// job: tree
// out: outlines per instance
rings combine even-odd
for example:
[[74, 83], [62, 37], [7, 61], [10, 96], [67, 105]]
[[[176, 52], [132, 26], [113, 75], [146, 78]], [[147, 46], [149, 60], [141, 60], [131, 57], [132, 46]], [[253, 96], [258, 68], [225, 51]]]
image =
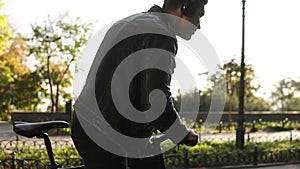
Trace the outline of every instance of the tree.
[[225, 75], [224, 76], [226, 83], [226, 90], [228, 97], [228, 104], [227, 104], [229, 119], [229, 125], [233, 124], [232, 123], [232, 119], [231, 115], [232, 109], [232, 102], [234, 94], [236, 94], [236, 88], [239, 84], [239, 80], [240, 66], [236, 63], [234, 59], [224, 63], [223, 67], [219, 68], [224, 71], [225, 71]]
[[91, 24], [82, 23], [78, 17], [74, 19], [70, 17], [68, 13], [65, 14], [59, 16], [58, 19], [54, 19], [48, 16], [47, 20], [45, 20], [43, 24], [36, 24], [32, 25], [32, 29], [33, 33], [31, 38], [29, 38], [30, 42], [30, 48], [31, 54], [35, 56], [39, 63], [36, 65], [36, 69], [39, 73], [43, 80], [44, 86], [47, 86], [45, 92], [45, 96], [50, 96], [51, 106], [51, 111], [59, 111], [60, 98], [67, 99], [71, 97], [70, 93], [65, 90], [71, 86], [71, 81], [73, 74], [74, 63], [78, 58], [83, 47], [87, 42], [91, 35]]
[[29, 110], [35, 110], [36, 106], [41, 103], [40, 92], [43, 90], [40, 88], [41, 84], [41, 79], [36, 72], [32, 72], [27, 65], [28, 46], [24, 37], [20, 34], [15, 34], [9, 42], [8, 40], [9, 47], [0, 57], [0, 67], [1, 71], [0, 80], [1, 80], [0, 87], [0, 100], [1, 104], [0, 109], [5, 114], [2, 114], [2, 118], [6, 119], [5, 116], [10, 112], [12, 108], [18, 109]]
[[293, 111], [300, 110], [300, 95], [299, 97], [300, 89], [300, 82], [290, 78], [286, 78], [281, 80], [280, 80], [278, 84], [274, 86], [277, 88], [275, 89], [277, 90], [273, 91], [271, 96], [272, 98], [272, 104], [275, 108], [275, 109], [283, 111]]
[[0, 27], [3, 33], [4, 34], [0, 34], [0, 88], [0, 120], [8, 120], [10, 112], [14, 109], [35, 110], [38, 105], [42, 102], [41, 95], [41, 79], [38, 75], [36, 71], [31, 70], [28, 64], [31, 60], [28, 60], [29, 48], [27, 43], [27, 39], [21, 34], [16, 32], [13, 28], [8, 22], [6, 16], [0, 15]]
[[[25, 65], [23, 63], [24, 56], [24, 52], [26, 49], [26, 43], [22, 39], [22, 35], [14, 33], [12, 28], [9, 24], [6, 15], [0, 15], [0, 32], [1, 30], [0, 37], [0, 118], [5, 120], [8, 118], [7, 113], [9, 113], [13, 98], [17, 95], [21, 95], [21, 93], [15, 93], [15, 90], [13, 89], [13, 85], [15, 81], [20, 75], [24, 75], [28, 72]], [[0, 0], [0, 11], [3, 4]]]
[[174, 106], [177, 111], [180, 111], [181, 107], [181, 91], [182, 90], [178, 89], [176, 95], [173, 97], [172, 98]]
[[[199, 93], [197, 89], [194, 89], [190, 91], [183, 94], [180, 93], [175, 100], [177, 101], [173, 104], [175, 104], [175, 108], [179, 111], [184, 112], [191, 112], [195, 111], [196, 105], [198, 110], [198, 103], [195, 101], [199, 99]], [[180, 92], [180, 91], [181, 90], [177, 91]]]
[[207, 90], [199, 91], [200, 97], [200, 99], [199, 112], [208, 112], [210, 108], [211, 102], [212, 89], [210, 88], [205, 89]]
[[[213, 84], [217, 84], [220, 81], [225, 79], [226, 85], [226, 91], [227, 95], [226, 99], [225, 110], [229, 112], [229, 119], [231, 119], [231, 111], [238, 111], [238, 101], [239, 91], [240, 69], [240, 65], [236, 62], [237, 61], [233, 59], [229, 61], [225, 61], [223, 65], [219, 66], [220, 70], [220, 71], [210, 77], [209, 79]], [[255, 85], [253, 82], [256, 77], [255, 72], [251, 65], [246, 65], [245, 68], [245, 108], [248, 111], [253, 111], [268, 110], [270, 109], [269, 104], [266, 100], [260, 97], [256, 96], [255, 95], [254, 93], [258, 91], [260, 87], [260, 85]], [[257, 100], [261, 101], [258, 104]], [[225, 72], [223, 73], [220, 72]]]
[[[2, 56], [5, 51], [7, 51], [8, 47], [8, 43], [9, 41], [12, 37], [12, 31], [8, 23], [6, 15], [0, 15], [0, 56]], [[6, 67], [6, 63], [8, 63], [1, 57], [0, 58], [0, 93], [2, 93], [4, 89], [8, 84], [8, 83], [12, 81], [12, 75], [10, 68]], [[0, 0], [0, 11], [2, 8], [3, 4]]]
[[[1, 15], [0, 13], [0, 54], [1, 56], [8, 47], [8, 42], [12, 37], [12, 30], [9, 24], [8, 25], [7, 16], [5, 15]], [[0, 11], [1, 11], [3, 4], [1, 0], [0, 1]]]

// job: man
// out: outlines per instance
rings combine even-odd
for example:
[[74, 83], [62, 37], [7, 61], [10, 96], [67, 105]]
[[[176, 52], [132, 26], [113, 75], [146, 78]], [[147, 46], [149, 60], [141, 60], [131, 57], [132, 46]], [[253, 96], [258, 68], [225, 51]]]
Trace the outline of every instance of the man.
[[[101, 127], [96, 133], [104, 143], [111, 144], [113, 148], [124, 151], [124, 153], [133, 152], [139, 154], [144, 154], [146, 150], [142, 150], [139, 146], [133, 147], [126, 144], [122, 144], [122, 140], [114, 139], [111, 133], [116, 132], [131, 138], [148, 138], [157, 130], [163, 133], [175, 143], [181, 143], [190, 146], [194, 146], [198, 140], [198, 136], [193, 130], [189, 129], [182, 123], [178, 114], [174, 107], [171, 97], [170, 86], [171, 76], [175, 67], [175, 61], [174, 57], [177, 52], [177, 44], [176, 35], [184, 39], [189, 40], [196, 30], [200, 28], [200, 19], [204, 14], [204, 7], [207, 3], [207, 0], [165, 0], [162, 9], [158, 6], [154, 6], [147, 12], [142, 13], [130, 16], [114, 24], [108, 31], [98, 51], [86, 81], [85, 87], [75, 104], [75, 114], [72, 125], [72, 138], [80, 154], [84, 160], [85, 168], [94, 168], [121, 169], [125, 168], [138, 169], [156, 168], [163, 169], [164, 165], [161, 154], [148, 157], [140, 156], [135, 158], [130, 155], [127, 156], [118, 154], [113, 151], [98, 144], [92, 132], [87, 132], [84, 121], [102, 126], [107, 122], [110, 128]], [[95, 114], [100, 113], [102, 118], [96, 122], [91, 122], [84, 117], [89, 111]], [[87, 94], [91, 89], [94, 93], [97, 104], [97, 110], [88, 105], [95, 98], [88, 98], [93, 95]], [[178, 139], [178, 135], [185, 136]], [[157, 88], [160, 92], [154, 92]], [[108, 131], [111, 127], [114, 131]], [[169, 131], [170, 128], [176, 129]]]

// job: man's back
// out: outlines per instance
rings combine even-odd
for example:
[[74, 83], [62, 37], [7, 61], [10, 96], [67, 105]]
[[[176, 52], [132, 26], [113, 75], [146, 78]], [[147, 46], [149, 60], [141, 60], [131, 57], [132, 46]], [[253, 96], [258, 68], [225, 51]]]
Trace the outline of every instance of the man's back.
[[[155, 89], [159, 89], [168, 92], [171, 78], [170, 76], [173, 72], [175, 65], [174, 57], [177, 51], [177, 43], [173, 33], [172, 35], [170, 30], [168, 30], [168, 24], [161, 20], [160, 16], [154, 13], [143, 13], [134, 15], [117, 22], [111, 29], [104, 40], [102, 45], [106, 46], [106, 42], [105, 39], [109, 39], [109, 43], [113, 42], [110, 49], [105, 54], [96, 74], [95, 85], [95, 92], [98, 105], [106, 121], [116, 130], [128, 136], [135, 137], [150, 137], [155, 129], [154, 123], [140, 123], [131, 121], [127, 119], [120, 114], [120, 111], [126, 111], [130, 113], [132, 106], [140, 112], [145, 112], [150, 108], [149, 97], [150, 92]], [[137, 60], [124, 66], [121, 77], [122, 77], [121, 82], [130, 81], [130, 85], [128, 89], [123, 83], [117, 84], [118, 88], [124, 92], [123, 96], [128, 93], [131, 105], [123, 106], [123, 110], [118, 111], [117, 106], [112, 97], [112, 82], [115, 71], [120, 65], [125, 60], [134, 55], [134, 54], [139, 55], [136, 57], [143, 57], [146, 59]], [[165, 72], [161, 70], [153, 69], [144, 70], [136, 74], [132, 80], [129, 75], [136, 67], [140, 67], [144, 64], [147, 64], [147, 57], [151, 59], [151, 56], [144, 56], [150, 53], [140, 52], [148, 49], [160, 49], [168, 51], [171, 56], [165, 56], [166, 60], [169, 64], [165, 64], [168, 68], [169, 72]], [[172, 124], [175, 119], [169, 118], [173, 122], [164, 122]], [[114, 35], [115, 30], [118, 30], [118, 35]], [[114, 39], [109, 38], [111, 32]], [[169, 93], [165, 93], [167, 97], [170, 97]], [[171, 101], [171, 97], [166, 99]], [[161, 60], [157, 60], [157, 62], [161, 62]], [[100, 46], [99, 53], [101, 50]], [[124, 100], [119, 101], [123, 102]]]
[[[160, 150], [155, 154], [160, 164], [156, 167], [143, 165], [146, 160], [144, 143], [149, 142], [149, 138], [154, 130], [158, 130], [165, 133], [174, 143], [178, 143], [183, 140], [197, 143], [198, 135], [183, 124], [173, 104], [170, 89], [171, 74], [174, 72], [175, 64], [174, 58], [177, 52], [177, 43], [175, 34], [188, 39], [197, 28], [199, 18], [198, 13], [202, 10], [204, 3], [197, 6], [196, 12], [189, 13], [186, 17], [182, 10], [188, 4], [183, 4], [183, 1], [165, 0], [165, 9], [156, 6], [150, 9], [156, 13], [142, 13], [128, 17], [118, 22], [111, 27], [104, 38], [99, 48], [87, 78], [85, 86], [75, 104], [75, 116], [72, 125], [72, 138], [80, 154], [84, 159], [86, 168], [124, 168], [128, 165], [132, 168], [163, 168], [163, 160]], [[189, 26], [191, 21], [197, 25]], [[187, 32], [185, 28], [189, 28]]]

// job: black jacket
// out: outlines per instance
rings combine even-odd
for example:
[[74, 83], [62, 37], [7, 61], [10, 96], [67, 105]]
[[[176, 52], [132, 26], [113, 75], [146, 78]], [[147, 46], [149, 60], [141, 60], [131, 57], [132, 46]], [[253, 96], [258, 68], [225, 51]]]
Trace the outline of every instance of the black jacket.
[[[138, 15], [134, 15], [118, 22], [111, 27], [105, 37], [97, 53], [96, 57], [103, 55], [100, 62], [95, 60], [92, 66], [97, 68], [91, 69], [86, 83], [95, 83], [95, 94], [98, 107], [106, 121], [109, 123], [111, 127], [125, 135], [133, 137], [143, 138], [151, 136], [154, 131], [157, 130], [164, 132], [174, 123], [180, 131], [188, 133], [187, 128], [183, 125], [177, 112], [174, 107], [170, 90], [171, 75], [175, 67], [175, 56], [177, 52], [177, 41], [175, 35], [165, 19], [149, 13], [143, 13]], [[167, 51], [166, 53], [162, 52], [162, 55], [167, 53], [168, 56], [165, 57], [166, 67], [169, 71], [163, 71], [158, 69], [152, 68], [144, 70], [136, 74], [130, 81], [129, 89], [125, 89], [124, 93], [128, 92], [130, 102], [134, 108], [141, 112], [147, 111], [151, 106], [149, 100], [149, 94], [155, 89], [162, 91], [167, 102], [164, 110], [160, 116], [153, 121], [145, 123], [134, 122], [121, 115], [116, 106], [112, 97], [112, 81], [114, 73], [120, 64], [134, 53], [148, 49], [157, 49]], [[139, 62], [128, 65], [128, 71], [134, 66], [139, 66]], [[127, 68], [122, 71], [125, 80], [127, 75]], [[150, 9], [150, 12], [155, 11], [160, 11], [157, 7]], [[88, 80], [94, 74], [95, 81]], [[152, 31], [147, 32], [143, 30], [148, 28]], [[123, 87], [121, 83], [117, 83], [120, 87]], [[162, 63], [158, 59], [157, 64]], [[95, 71], [92, 75], [91, 71]], [[147, 54], [152, 55], [151, 52]]]

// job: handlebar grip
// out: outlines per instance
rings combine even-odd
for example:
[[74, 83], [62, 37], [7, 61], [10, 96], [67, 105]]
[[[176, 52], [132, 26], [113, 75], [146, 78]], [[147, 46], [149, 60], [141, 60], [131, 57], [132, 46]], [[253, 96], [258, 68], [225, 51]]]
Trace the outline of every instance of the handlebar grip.
[[192, 140], [188, 140], [189, 134], [187, 134], [183, 140], [182, 138], [182, 141], [178, 144], [184, 145], [182, 144], [189, 146], [193, 146], [197, 145], [198, 141], [198, 139]]

